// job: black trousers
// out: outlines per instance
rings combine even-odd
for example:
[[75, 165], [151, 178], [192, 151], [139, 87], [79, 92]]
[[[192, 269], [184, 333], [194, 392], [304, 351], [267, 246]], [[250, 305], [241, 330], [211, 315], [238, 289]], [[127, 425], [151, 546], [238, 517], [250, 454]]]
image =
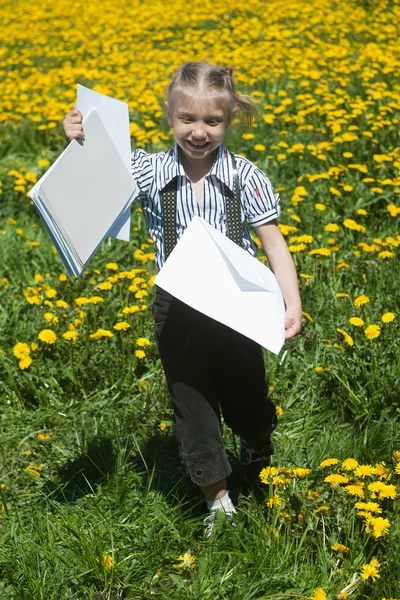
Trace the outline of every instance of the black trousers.
[[191, 308], [158, 287], [156, 297], [152, 307], [158, 347], [170, 392], [174, 411], [173, 421], [180, 448], [181, 458], [193, 482], [201, 486], [209, 485], [229, 475], [231, 470], [221, 435], [221, 413], [226, 424], [238, 435], [242, 437], [255, 449], [266, 454], [273, 452], [270, 437], [277, 424], [275, 405], [268, 399], [264, 362], [261, 347], [251, 340], [220, 323]]

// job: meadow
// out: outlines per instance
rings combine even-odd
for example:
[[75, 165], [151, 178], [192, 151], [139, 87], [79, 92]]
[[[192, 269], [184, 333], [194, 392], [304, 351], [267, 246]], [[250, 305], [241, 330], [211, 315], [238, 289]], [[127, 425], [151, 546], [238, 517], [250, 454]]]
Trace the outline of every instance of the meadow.
[[[0, 2], [0, 600], [66, 600], [167, 599], [258, 600], [294, 598], [306, 600], [399, 600], [400, 592], [399, 542], [400, 414], [399, 271], [400, 159], [399, 128], [400, 110], [400, 0], [295, 0], [291, 2], [219, 0], [198, 3], [131, 0], [14, 2]], [[297, 267], [304, 311], [303, 332], [285, 345], [279, 357], [265, 353], [270, 395], [280, 411], [272, 466], [261, 471], [259, 483], [247, 483], [238, 465], [238, 441], [225, 426], [224, 435], [233, 467], [230, 488], [239, 509], [236, 528], [220, 518], [209, 541], [202, 536], [205, 504], [182, 470], [171, 428], [171, 407], [154, 336], [151, 311], [156, 271], [153, 246], [138, 205], [133, 205], [130, 243], [107, 239], [81, 278], [68, 278], [28, 195], [29, 189], [65, 147], [61, 121], [75, 100], [77, 82], [130, 103], [132, 145], [155, 153], [173, 143], [163, 111], [165, 89], [176, 68], [190, 58], [231, 67], [239, 91], [253, 96], [259, 113], [251, 129], [236, 121], [227, 137], [227, 147], [259, 164], [282, 197], [280, 225]]]

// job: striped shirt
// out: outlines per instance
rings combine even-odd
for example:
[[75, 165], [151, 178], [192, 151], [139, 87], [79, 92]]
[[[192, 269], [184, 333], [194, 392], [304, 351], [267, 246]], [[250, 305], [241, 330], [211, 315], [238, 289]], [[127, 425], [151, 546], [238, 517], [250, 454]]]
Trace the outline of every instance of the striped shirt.
[[[192, 184], [181, 164], [176, 143], [172, 149], [155, 154], [149, 154], [139, 148], [132, 153], [131, 163], [132, 175], [138, 187], [137, 198], [141, 205], [150, 235], [154, 242], [157, 250], [156, 261], [160, 269], [164, 263], [162, 204], [160, 191], [175, 177], [177, 177], [176, 220], [178, 241], [195, 214], [201, 217], [220, 232], [227, 235], [227, 224], [225, 194], [225, 184], [233, 191], [233, 170], [230, 156], [225, 146], [221, 145], [218, 149], [216, 159], [211, 169], [204, 179], [202, 200], [197, 203]], [[280, 216], [279, 195], [275, 193], [268, 178], [260, 169], [243, 157], [235, 155], [241, 193], [241, 215], [243, 227], [243, 248], [254, 256], [258, 248], [250, 236], [247, 223], [256, 228]]]

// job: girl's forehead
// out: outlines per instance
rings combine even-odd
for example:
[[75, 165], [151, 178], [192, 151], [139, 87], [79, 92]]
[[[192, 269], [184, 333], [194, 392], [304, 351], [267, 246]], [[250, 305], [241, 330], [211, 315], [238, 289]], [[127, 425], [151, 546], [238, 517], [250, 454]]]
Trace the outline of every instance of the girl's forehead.
[[226, 101], [220, 97], [201, 94], [199, 96], [183, 93], [175, 95], [172, 108], [175, 114], [178, 113], [184, 113], [202, 116], [204, 115], [225, 116], [229, 109]]

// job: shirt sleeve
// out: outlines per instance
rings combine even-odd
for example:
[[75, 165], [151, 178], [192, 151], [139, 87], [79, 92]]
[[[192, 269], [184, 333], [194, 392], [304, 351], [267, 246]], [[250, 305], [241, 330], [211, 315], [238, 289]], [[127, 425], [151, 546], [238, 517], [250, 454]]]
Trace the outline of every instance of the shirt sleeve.
[[148, 194], [153, 180], [154, 180], [153, 167], [152, 163], [150, 159], [150, 155], [141, 149], [136, 149], [131, 156], [131, 175], [138, 187], [138, 194]]
[[264, 224], [274, 219], [280, 218], [280, 197], [274, 190], [267, 176], [255, 166], [253, 171], [245, 183], [243, 192], [245, 201], [245, 208], [246, 216], [251, 226], [256, 227]]

